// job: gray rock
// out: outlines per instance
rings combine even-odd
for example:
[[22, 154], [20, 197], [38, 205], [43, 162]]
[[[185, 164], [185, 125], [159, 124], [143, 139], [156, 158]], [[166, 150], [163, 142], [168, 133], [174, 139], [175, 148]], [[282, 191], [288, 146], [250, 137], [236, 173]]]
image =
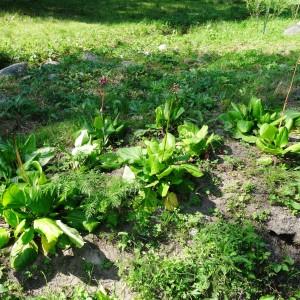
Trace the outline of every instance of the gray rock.
[[298, 23], [289, 27], [284, 31], [284, 35], [290, 36], [295, 35], [300, 33], [300, 23]]
[[48, 77], [49, 80], [53, 80], [57, 78], [59, 76], [57, 74], [51, 73], [53, 74], [49, 74]]
[[20, 62], [22, 63], [17, 63], [9, 66], [5, 68], [0, 70], [0, 77], [5, 76], [20, 76], [25, 74], [27, 70], [27, 63], [25, 62]]
[[87, 248], [85, 248], [82, 252], [81, 256], [85, 261], [94, 265], [100, 266], [106, 261], [106, 257], [105, 256], [102, 252], [97, 249]]
[[55, 66], [61, 64], [57, 61], [49, 60], [45, 62], [44, 65], [45, 66]]
[[82, 60], [87, 61], [93, 62], [95, 63], [99, 61], [99, 57], [96, 55], [90, 52], [85, 52], [84, 54], [83, 52], [82, 59]]
[[292, 215], [291, 215], [289, 211], [283, 211], [281, 207], [277, 207], [275, 206], [271, 208], [271, 217], [267, 224], [267, 226], [268, 230], [273, 232], [277, 235], [289, 235], [293, 236], [293, 242], [297, 244], [300, 244], [300, 219]]
[[131, 61], [123, 61], [122, 60], [121, 65], [123, 68], [128, 68], [136, 65], [135, 62]]

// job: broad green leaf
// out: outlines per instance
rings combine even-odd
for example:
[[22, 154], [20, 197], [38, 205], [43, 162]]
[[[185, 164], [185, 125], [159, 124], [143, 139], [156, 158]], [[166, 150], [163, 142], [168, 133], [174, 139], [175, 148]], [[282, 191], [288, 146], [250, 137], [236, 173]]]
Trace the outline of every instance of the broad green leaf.
[[77, 230], [68, 226], [59, 220], [57, 220], [56, 223], [63, 232], [68, 236], [70, 240], [76, 247], [81, 248], [84, 244], [84, 242], [82, 238]]
[[161, 183], [161, 184], [158, 191], [161, 196], [162, 198], [163, 196], [163, 198], [167, 196], [170, 186], [169, 184], [165, 183]]
[[251, 112], [253, 117], [257, 120], [259, 120], [263, 113], [263, 108], [262, 101], [259, 99], [252, 97], [249, 103], [249, 108]]
[[18, 226], [20, 223], [23, 218], [24, 220], [24, 217], [21, 213], [17, 212], [12, 209], [7, 209], [3, 211], [3, 214], [2, 214], [7, 224], [14, 228]]
[[25, 187], [24, 191], [26, 196], [26, 206], [30, 208], [31, 212], [35, 214], [37, 216], [42, 216], [47, 214], [50, 212], [53, 205], [53, 201], [54, 197], [51, 191], [48, 187], [48, 185], [44, 184], [46, 185], [38, 185], [31, 187]]
[[156, 108], [155, 113], [156, 118], [155, 123], [156, 121], [156, 127], [160, 128], [161, 127], [163, 126], [163, 122], [164, 118], [163, 114], [163, 110], [161, 106], [160, 106]]
[[269, 141], [269, 142], [273, 142], [274, 141], [276, 136], [278, 132], [278, 130], [275, 126], [268, 124], [263, 124], [260, 129], [260, 137]]
[[141, 147], [138, 146], [136, 147], [122, 148], [117, 151], [118, 156], [122, 159], [122, 161], [132, 164], [140, 160], [143, 155], [143, 151]]
[[242, 139], [244, 141], [248, 143], [256, 143], [257, 137], [252, 135], [247, 135], [243, 134], [239, 131], [235, 131], [233, 137], [236, 139]]
[[273, 146], [272, 145], [267, 143], [263, 140], [258, 138], [256, 142], [257, 147], [264, 152], [269, 153], [275, 155], [280, 155], [284, 154], [284, 152], [281, 148], [277, 148]]
[[168, 167], [167, 167], [163, 172], [158, 175], [157, 176], [157, 177], [159, 180], [171, 174], [173, 171], [174, 170], [178, 167], [172, 165]]
[[289, 200], [289, 205], [295, 210], [300, 211], [300, 203], [292, 200], [290, 202]]
[[169, 193], [168, 193], [166, 197], [164, 199], [164, 204], [166, 209], [171, 211], [175, 209], [179, 205], [178, 201], [177, 196], [175, 193], [171, 192]]
[[189, 122], [184, 122], [184, 124], [179, 126], [178, 125], [178, 130], [179, 136], [181, 139], [186, 138], [192, 138], [199, 130], [198, 126], [193, 123]]
[[279, 129], [278, 134], [277, 134], [275, 142], [275, 146], [282, 148], [283, 148], [288, 144], [288, 140], [289, 134], [288, 129], [286, 127], [282, 127], [280, 128]]
[[57, 242], [58, 238], [63, 232], [53, 219], [46, 218], [42, 218], [40, 219], [36, 219], [33, 224], [35, 230], [42, 235], [44, 235], [46, 237], [48, 244], [52, 245]]
[[76, 209], [72, 211], [68, 213], [68, 214], [66, 217], [67, 223], [73, 227], [79, 229], [84, 229], [90, 232], [94, 231], [96, 228], [100, 223], [97, 220], [93, 219], [89, 219], [88, 221], [83, 210], [80, 209]]
[[40, 148], [33, 152], [32, 155], [35, 158], [33, 159], [37, 159], [39, 163], [43, 166], [47, 165], [50, 161], [55, 155], [55, 148], [53, 147], [42, 147], [44, 148]]
[[29, 154], [35, 151], [36, 149], [36, 141], [35, 134], [34, 136], [33, 134], [29, 136], [25, 142], [22, 147], [22, 152], [26, 154]]
[[296, 143], [296, 144], [290, 146], [286, 148], [283, 152], [285, 154], [290, 152], [293, 153], [300, 153], [300, 143]]
[[122, 166], [122, 162], [119, 156], [116, 152], [106, 152], [108, 153], [103, 153], [99, 158], [99, 159], [101, 163], [101, 168], [105, 169], [112, 170], [119, 168]]
[[160, 161], [161, 162], [168, 160], [173, 154], [175, 150], [176, 143], [175, 138], [172, 134], [168, 133], [167, 133], [160, 144], [159, 145], [159, 153], [157, 153]]
[[171, 100], [167, 100], [164, 106], [164, 110], [163, 112], [165, 120], [170, 120], [172, 111], [173, 107], [172, 109], [173, 103], [174, 102], [171, 98]]
[[36, 258], [38, 254], [38, 247], [33, 240], [29, 241], [28, 243], [24, 243], [23, 235], [26, 233], [23, 233], [15, 243], [12, 248], [11, 250], [10, 257], [11, 266], [18, 271], [31, 264]]
[[21, 235], [19, 238], [22, 242], [24, 244], [28, 244], [30, 242], [34, 239], [34, 230], [31, 226], [31, 228], [27, 228]]
[[180, 107], [176, 112], [174, 115], [174, 120], [176, 120], [180, 118], [181, 116], [185, 111], [186, 110], [182, 107]]
[[193, 165], [189, 164], [182, 164], [181, 166], [180, 164], [180, 169], [183, 169], [189, 173], [193, 176], [196, 177], [200, 177], [204, 176], [204, 173], [197, 167]]
[[41, 235], [41, 244], [44, 255], [46, 255], [46, 257], [49, 253], [54, 254], [55, 252], [55, 247], [57, 243], [57, 241], [53, 241], [49, 243], [46, 237], [47, 236]]
[[10, 234], [8, 230], [4, 228], [0, 228], [0, 249], [7, 245], [9, 241], [10, 237]]
[[237, 123], [237, 127], [239, 131], [243, 133], [247, 133], [250, 132], [253, 127], [254, 123], [252, 121], [240, 120]]
[[98, 130], [102, 129], [104, 127], [104, 123], [103, 116], [96, 116], [93, 123], [94, 128], [96, 128]]
[[6, 208], [19, 208], [24, 206], [25, 204], [25, 195], [23, 191], [24, 190], [21, 190], [17, 184], [11, 184], [6, 190], [3, 195], [2, 202], [3, 207]]
[[17, 238], [26, 228], [26, 219], [23, 219], [16, 227], [14, 233], [14, 237]]

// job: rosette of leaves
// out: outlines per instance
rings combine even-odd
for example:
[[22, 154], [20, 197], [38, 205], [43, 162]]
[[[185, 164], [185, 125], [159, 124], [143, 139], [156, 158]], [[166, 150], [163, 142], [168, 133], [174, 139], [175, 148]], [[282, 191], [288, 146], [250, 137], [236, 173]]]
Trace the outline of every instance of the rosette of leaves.
[[195, 124], [189, 122], [185, 122], [184, 124], [179, 126], [178, 129], [180, 143], [179, 143], [182, 148], [183, 152], [190, 157], [199, 156], [203, 155], [207, 150], [215, 144], [221, 142], [221, 138], [214, 134], [208, 134], [208, 126], [204, 125], [201, 129]]
[[224, 124], [226, 131], [230, 131], [233, 137], [237, 139], [241, 139], [249, 143], [256, 143], [256, 136], [261, 125], [266, 123], [276, 125], [274, 124], [279, 124], [281, 120], [279, 114], [276, 112], [270, 112], [265, 110], [261, 100], [256, 98], [252, 98], [248, 104], [249, 105], [231, 103], [231, 110], [219, 116], [219, 118]]
[[113, 119], [108, 116], [104, 116], [102, 113], [94, 118], [92, 125], [86, 125], [86, 127], [78, 132], [75, 142], [74, 147], [72, 150], [72, 155], [76, 161], [82, 162], [88, 160], [92, 162], [96, 160], [98, 155], [101, 153], [104, 148], [108, 146], [110, 142], [113, 137], [118, 135], [122, 132], [124, 128], [124, 124], [119, 121], [118, 116]]
[[165, 102], [165, 104], [158, 106], [155, 110], [155, 128], [160, 129], [165, 129], [168, 127], [172, 127], [179, 121], [183, 114], [184, 114], [185, 110], [183, 106], [181, 106], [179, 102], [174, 100], [175, 99], [170, 99]]
[[38, 161], [41, 166], [46, 166], [54, 156], [55, 152], [55, 148], [49, 147], [37, 148], [35, 135], [31, 135], [23, 142], [18, 139], [14, 141], [9, 140], [5, 141], [0, 138], [0, 181], [9, 181], [12, 177], [16, 176], [20, 166], [20, 164], [24, 164], [25, 166], [29, 166], [32, 161]]
[[166, 209], [172, 209], [178, 205], [177, 193], [179, 185], [182, 187], [190, 185], [190, 182], [187, 175], [194, 177], [201, 177], [205, 174], [197, 167], [187, 162], [187, 157], [181, 154], [177, 149], [175, 137], [168, 132], [161, 141], [155, 140], [145, 141], [146, 149], [139, 147], [125, 148], [121, 149], [116, 153], [122, 161], [130, 166], [130, 169], [125, 172], [127, 177], [131, 178], [136, 178], [144, 184], [144, 188], [142, 192], [143, 197], [147, 206], [155, 206], [158, 202], [159, 199], [163, 199]]
[[0, 233], [0, 245], [5, 246], [8, 241], [8, 237], [12, 237], [14, 240], [10, 256], [11, 266], [17, 270], [21, 269], [33, 262], [36, 258], [38, 254], [38, 245], [40, 242], [44, 255], [55, 253], [56, 247], [64, 247], [71, 244], [77, 247], [82, 247], [84, 243], [79, 233], [74, 229], [63, 223], [60, 219], [60, 215], [63, 210], [59, 202], [55, 191], [55, 187], [47, 180], [38, 162], [34, 162], [35, 171], [29, 171], [23, 170], [22, 175], [24, 180], [9, 185], [4, 192], [1, 198], [0, 207], [0, 214], [9, 227], [4, 233], [3, 228]]
[[285, 155], [289, 153], [293, 153], [300, 154], [300, 143], [296, 143], [289, 146], [289, 130], [285, 127], [277, 127], [271, 124], [263, 124], [260, 128], [258, 137], [256, 141], [256, 144], [259, 149], [267, 153], [275, 155]]

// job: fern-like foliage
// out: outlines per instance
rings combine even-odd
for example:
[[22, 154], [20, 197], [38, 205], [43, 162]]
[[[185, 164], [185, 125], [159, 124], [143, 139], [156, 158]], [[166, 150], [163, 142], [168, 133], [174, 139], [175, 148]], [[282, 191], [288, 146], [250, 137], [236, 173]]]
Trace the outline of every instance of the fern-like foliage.
[[138, 192], [139, 188], [137, 183], [124, 181], [121, 177], [117, 176], [101, 174], [94, 171], [90, 171], [86, 173], [79, 172], [75, 173], [68, 173], [52, 179], [56, 185], [62, 202], [71, 207], [80, 207], [84, 212], [87, 219], [95, 218], [99, 220], [110, 220], [112, 224], [115, 224], [117, 216], [124, 208], [128, 208], [130, 206], [131, 200]]

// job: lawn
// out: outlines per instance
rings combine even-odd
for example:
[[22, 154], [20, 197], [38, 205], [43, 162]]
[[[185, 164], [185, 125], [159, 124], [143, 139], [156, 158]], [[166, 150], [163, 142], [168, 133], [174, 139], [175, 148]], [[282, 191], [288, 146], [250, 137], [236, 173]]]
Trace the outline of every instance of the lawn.
[[[0, 248], [6, 239], [5, 232], [9, 232], [10, 240], [0, 252], [0, 299], [259, 299], [263, 300], [300, 299], [300, 254], [300, 196], [299, 151], [284, 151], [299, 141], [300, 115], [290, 127], [286, 119], [280, 121], [281, 112], [300, 53], [300, 35], [286, 36], [283, 30], [299, 22], [288, 12], [271, 18], [263, 34], [264, 18], [251, 17], [243, 1], [235, 0], [165, 0], [161, 1], [85, 0], [2, 0], [0, 4], [0, 69], [19, 62], [27, 62], [27, 70], [19, 76], [0, 76]], [[243, 124], [223, 122], [219, 116], [231, 110], [231, 102], [247, 105], [253, 97], [261, 99], [264, 109], [249, 108]], [[299, 111], [299, 92], [300, 74], [296, 73], [287, 108]], [[261, 130], [271, 123], [274, 141]], [[273, 119], [261, 121], [263, 112], [277, 113]], [[286, 126], [288, 145], [279, 128]], [[247, 106], [237, 106], [242, 116]], [[18, 257], [27, 247], [28, 257]], [[23, 266], [23, 261], [30, 261], [29, 266]]]

